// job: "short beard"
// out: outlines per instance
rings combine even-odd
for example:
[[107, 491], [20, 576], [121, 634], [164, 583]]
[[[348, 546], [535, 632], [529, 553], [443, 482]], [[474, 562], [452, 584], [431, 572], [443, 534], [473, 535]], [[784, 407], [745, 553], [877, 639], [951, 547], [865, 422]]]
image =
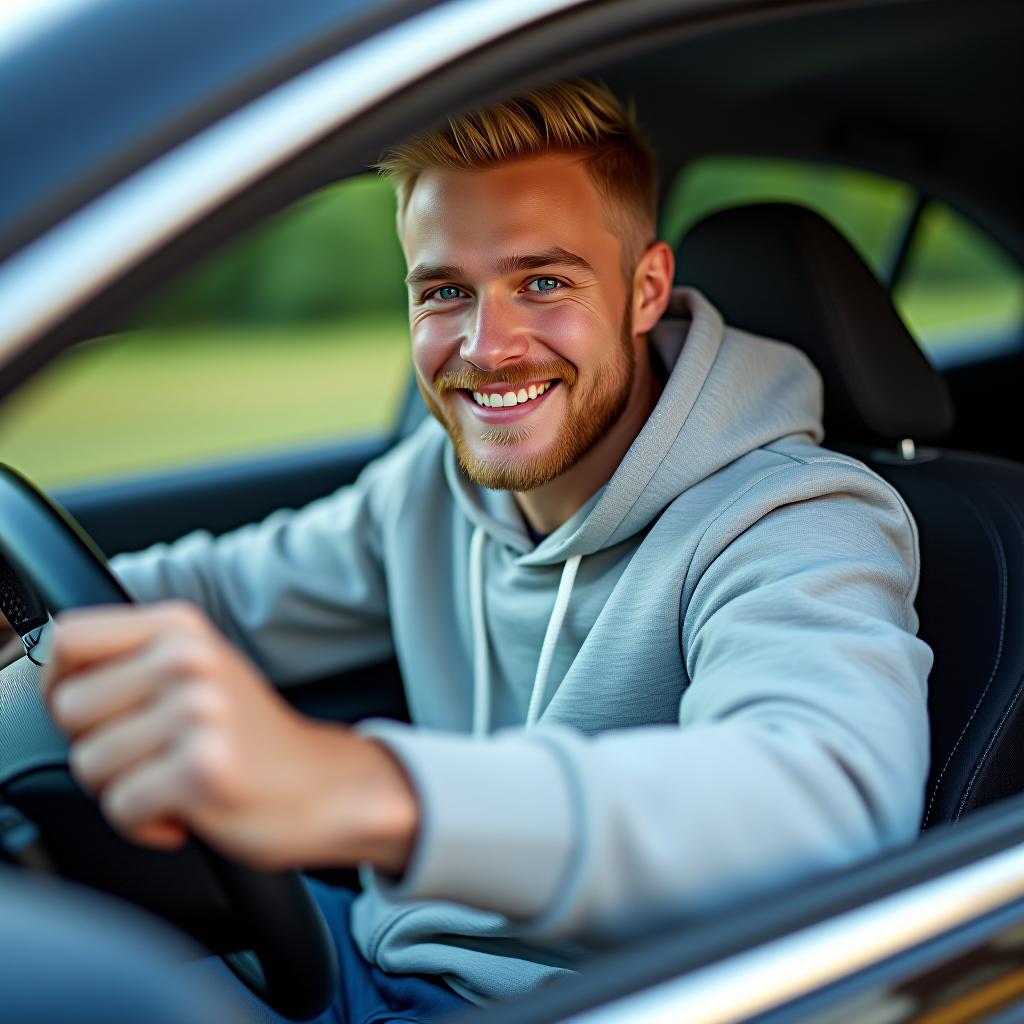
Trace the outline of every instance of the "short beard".
[[[459, 465], [474, 483], [489, 489], [525, 492], [546, 484], [579, 462], [597, 444], [620, 417], [626, 405], [634, 383], [636, 363], [632, 334], [631, 303], [627, 301], [619, 341], [608, 363], [598, 368], [586, 386], [579, 384], [576, 368], [565, 361], [532, 366], [523, 364], [497, 374], [489, 374], [466, 367], [456, 371], [443, 371], [434, 379], [434, 391], [440, 397], [458, 390], [477, 390], [493, 382], [504, 381], [512, 387], [543, 379], [560, 378], [559, 387], [566, 389], [567, 408], [561, 431], [547, 450], [535, 455], [482, 458], [474, 454], [454, 417], [449, 417], [417, 377], [419, 387], [428, 409], [449, 432]], [[525, 425], [486, 428], [479, 437], [484, 444], [497, 448], [518, 446], [532, 435], [533, 427]]]

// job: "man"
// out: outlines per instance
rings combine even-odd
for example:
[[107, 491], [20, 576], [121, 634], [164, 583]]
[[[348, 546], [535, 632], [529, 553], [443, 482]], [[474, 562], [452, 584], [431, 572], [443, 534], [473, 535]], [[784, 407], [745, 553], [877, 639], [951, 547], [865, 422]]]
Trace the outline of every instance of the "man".
[[[857, 462], [820, 448], [820, 380], [794, 348], [729, 330], [699, 294], [672, 290], [673, 254], [654, 238], [654, 159], [613, 96], [591, 83], [562, 83], [467, 117], [390, 153], [383, 166], [396, 179], [417, 381], [434, 419], [333, 496], [215, 540], [203, 533], [113, 562], [129, 590], [148, 605], [62, 614], [45, 686], [54, 719], [72, 736], [71, 767], [117, 828], [143, 844], [172, 847], [192, 831], [226, 854], [262, 867], [363, 864], [365, 890], [351, 906], [351, 933], [379, 988], [391, 975], [438, 978], [410, 1018], [429, 1017], [437, 994], [479, 1002], [516, 995], [580, 963], [592, 946], [842, 864], [915, 836], [927, 766], [925, 687], [931, 653], [914, 635], [917, 561], [915, 529], [899, 496]], [[374, 721], [355, 730], [301, 718], [271, 689], [391, 655], [399, 658], [415, 727]]]

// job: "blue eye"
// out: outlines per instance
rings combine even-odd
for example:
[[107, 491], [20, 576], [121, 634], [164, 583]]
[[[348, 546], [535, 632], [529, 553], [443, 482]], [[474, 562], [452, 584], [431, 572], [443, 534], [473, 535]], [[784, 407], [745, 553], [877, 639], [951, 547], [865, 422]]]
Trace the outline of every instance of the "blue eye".
[[454, 286], [442, 286], [435, 291], [434, 295], [443, 301], [450, 301], [457, 298], [461, 295], [461, 289]]
[[552, 277], [541, 277], [530, 282], [530, 287], [536, 286], [536, 290], [542, 292], [550, 292], [558, 289], [562, 284], [559, 280]]

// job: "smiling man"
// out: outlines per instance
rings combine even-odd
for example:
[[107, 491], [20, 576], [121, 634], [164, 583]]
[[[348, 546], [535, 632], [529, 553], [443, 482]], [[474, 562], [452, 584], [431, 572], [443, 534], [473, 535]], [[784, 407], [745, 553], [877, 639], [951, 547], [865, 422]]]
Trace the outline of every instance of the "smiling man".
[[[357, 898], [318, 891], [343, 951], [345, 1020], [387, 1004], [418, 1021], [460, 1004], [514, 996], [579, 965], [595, 946], [851, 862], [916, 835], [927, 766], [925, 684], [931, 653], [916, 637], [917, 537], [900, 497], [856, 461], [820, 448], [821, 383], [807, 360], [791, 347], [731, 330], [696, 292], [672, 289], [673, 254], [654, 238], [654, 159], [614, 97], [590, 83], [561, 83], [462, 118], [389, 154], [383, 164], [397, 185], [416, 377], [433, 419], [333, 496], [216, 539], [201, 532], [113, 563], [142, 606], [62, 614], [45, 688], [54, 719], [72, 736], [72, 768], [117, 828], [143, 844], [175, 846], [189, 830], [227, 854], [261, 867], [363, 865], [364, 890]], [[355, 729], [300, 717], [273, 690], [394, 655], [401, 663], [413, 725], [371, 721]]]

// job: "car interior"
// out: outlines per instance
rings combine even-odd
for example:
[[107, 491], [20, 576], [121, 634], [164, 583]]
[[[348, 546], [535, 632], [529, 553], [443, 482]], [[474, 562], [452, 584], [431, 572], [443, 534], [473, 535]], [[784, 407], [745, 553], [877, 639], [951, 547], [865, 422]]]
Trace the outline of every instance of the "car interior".
[[[933, 749], [924, 828], [993, 819], [985, 807], [1024, 791], [1024, 635], [1016, 629], [1024, 596], [1024, 437], [1015, 427], [1017, 393], [1024, 375], [1024, 142], [1015, 122], [1024, 103], [1019, 54], [1024, 8], [1014, 0], [824, 3], [753, 6], [748, 13], [689, 21], [667, 3], [625, 28], [600, 14], [546, 29], [528, 59], [501, 48], [453, 68], [302, 153], [132, 268], [54, 328], [33, 351], [13, 358], [0, 376], [4, 405], [39, 388], [92, 339], [135, 330], [196, 264], [212, 265], [251, 231], [312, 195], [365, 174], [383, 145], [481, 97], [490, 99], [570, 73], [600, 78], [632, 102], [659, 158], [663, 185], [662, 231], [677, 250], [678, 283], [703, 290], [734, 327], [792, 342], [808, 354], [825, 380], [826, 445], [854, 454], [897, 488], [917, 519], [923, 559], [917, 606], [923, 636], [936, 652], [929, 697]], [[260, 518], [279, 507], [296, 507], [354, 480], [363, 466], [413, 431], [425, 413], [407, 369], [387, 428], [314, 443], [55, 484], [50, 490], [108, 557], [203, 528], [218, 533]], [[117, 893], [178, 923], [216, 949], [239, 944], [237, 922], [225, 925], [223, 896], [209, 895], [182, 909], [179, 890], [161, 887], [162, 862], [130, 868], [102, 829], [58, 784], [32, 776], [4, 789], [4, 797], [36, 822], [60, 874]], [[740, 924], [726, 919], [698, 951], [691, 937], [660, 937], [619, 954], [618, 967], [590, 989], [589, 1005], [780, 930], [779, 906], [767, 904]], [[347, 722], [378, 714], [407, 719], [398, 665], [390, 662], [290, 689], [287, 696], [308, 713]], [[491, 1020], [555, 1019], [575, 1002], [556, 993], [488, 1015]], [[960, 287], [972, 296], [967, 313], [949, 312], [943, 302]], [[887, 214], [859, 216], [884, 191]], [[320, 873], [339, 884], [358, 885], [353, 872]], [[790, 901], [791, 920], [813, 913], [806, 904]], [[881, 884], [896, 887], [903, 877], [894, 866]], [[829, 194], [820, 185], [829, 174], [840, 184]], [[833, 897], [835, 907], [852, 900], [850, 889]], [[8, 421], [0, 406], [0, 454]], [[858, 193], [860, 180], [883, 183]], [[919, 287], [929, 273], [940, 288]]]

